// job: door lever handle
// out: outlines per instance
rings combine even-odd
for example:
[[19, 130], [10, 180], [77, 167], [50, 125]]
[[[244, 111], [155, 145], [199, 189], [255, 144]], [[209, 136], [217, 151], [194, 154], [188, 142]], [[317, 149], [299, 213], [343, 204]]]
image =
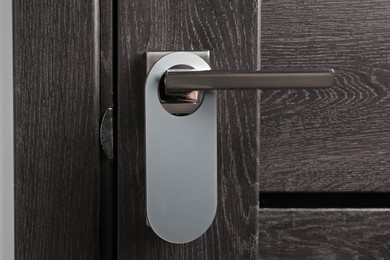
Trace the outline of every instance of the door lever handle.
[[164, 79], [165, 91], [167, 95], [184, 94], [196, 90], [232, 89], [246, 90], [247, 89], [280, 89], [303, 88], [327, 88], [332, 86], [335, 77], [335, 73], [333, 69], [304, 70], [298, 71], [274, 71], [268, 70], [235, 72], [237, 71], [221, 71], [207, 70], [203, 71], [193, 70], [166, 70]]
[[209, 51], [200, 52], [148, 52], [146, 56], [147, 74], [145, 85], [145, 104], [146, 200], [147, 222], [157, 235], [168, 242], [177, 243], [186, 243], [199, 237], [207, 230], [213, 221], [217, 206], [217, 175], [218, 169], [217, 150], [217, 94], [215, 89], [266, 89], [273, 88], [277, 89], [298, 88], [324, 88], [332, 86], [335, 75], [334, 71], [330, 69], [294, 71], [254, 71], [250, 72], [212, 71], [209, 64]]

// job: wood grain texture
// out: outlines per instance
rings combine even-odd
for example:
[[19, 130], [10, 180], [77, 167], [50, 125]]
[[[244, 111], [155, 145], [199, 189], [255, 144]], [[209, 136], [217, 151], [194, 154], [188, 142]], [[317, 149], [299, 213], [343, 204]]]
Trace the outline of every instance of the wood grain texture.
[[272, 0], [264, 0], [262, 4], [262, 64], [264, 68], [273, 68], [330, 67], [336, 70], [337, 76], [334, 88], [326, 90], [263, 91], [261, 98], [261, 151], [260, 184], [263, 191], [390, 191], [390, 185], [390, 49], [390, 2], [386, 0], [361, 1], [357, 0], [327, 1], [306, 0], [302, 1]]
[[118, 61], [118, 180], [119, 238], [118, 245], [119, 259], [257, 259], [257, 221], [258, 207], [257, 163], [259, 123], [259, 97], [256, 91], [250, 92], [226, 91], [219, 94], [218, 141], [219, 147], [218, 200], [218, 211], [214, 223], [204, 236], [193, 242], [182, 245], [175, 245], [167, 243], [158, 238], [145, 224], [145, 163], [144, 110], [145, 52], [155, 50], [211, 50], [212, 69], [255, 69], [257, 61], [257, 22], [258, 14], [256, 1], [239, 0], [219, 1], [211, 0], [189, 1], [124, 0], [119, 2]]
[[100, 165], [99, 144], [99, 49], [98, 7], [95, 1], [35, 1], [23, 1], [15, 0], [14, 5], [14, 53], [15, 137], [15, 185], [16, 259], [98, 259], [99, 223], [99, 169]]
[[[101, 148], [100, 181], [100, 213], [99, 217], [100, 221], [100, 235], [99, 239], [100, 259], [107, 260], [116, 259], [116, 220], [117, 216], [116, 211], [116, 182], [115, 159], [109, 160]], [[100, 32], [99, 46], [100, 52], [100, 120], [102, 118], [107, 109], [114, 106], [114, 78], [113, 49], [114, 25], [113, 0], [99, 0], [100, 12], [100, 20], [99, 18]]]
[[273, 260], [312, 259], [320, 260], [347, 259], [388, 259], [390, 248], [390, 231], [389, 210], [282, 210], [261, 210], [259, 218], [259, 259]]

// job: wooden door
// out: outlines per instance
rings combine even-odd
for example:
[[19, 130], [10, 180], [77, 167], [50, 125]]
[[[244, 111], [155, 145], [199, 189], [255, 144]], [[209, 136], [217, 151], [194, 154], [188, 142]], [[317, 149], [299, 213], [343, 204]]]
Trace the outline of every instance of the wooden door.
[[14, 64], [14, 118], [15, 164], [14, 178], [15, 186], [15, 259], [99, 259], [99, 202], [101, 163], [99, 134], [100, 110], [99, 29], [99, 2], [90, 0], [80, 1], [21, 1], [17, 0], [13, 2]]
[[259, 210], [259, 257], [265, 259], [388, 259], [390, 255], [389, 209], [390, 173], [390, 98], [390, 2], [383, 0], [360, 1], [356, 0], [328, 1], [294, 1], [280, 0], [272, 1], [264, 0], [262, 4], [262, 37], [261, 56], [263, 68], [324, 66], [334, 68], [338, 74], [332, 90], [304, 91], [263, 91], [261, 97], [260, 148], [260, 190], [268, 202], [262, 200], [259, 206], [288, 207], [283, 209], [271, 208]]
[[[386, 258], [388, 254], [389, 222], [388, 202], [390, 158], [389, 105], [388, 95], [390, 46], [389, 19], [390, 6], [388, 1], [380, 0], [365, 1], [349, 0], [331, 2], [307, 1], [245, 1], [241, 0], [219, 1], [138, 1], [120, 0], [118, 4], [118, 52], [117, 57], [118, 75], [118, 144], [118, 259], [313, 259]], [[218, 105], [218, 163], [218, 210], [214, 223], [204, 236], [189, 244], [175, 245], [162, 241], [145, 225], [144, 108], [145, 52], [155, 50], [210, 50], [212, 69], [249, 70], [259, 68], [310, 68], [327, 67], [336, 69], [337, 77], [334, 88], [325, 90], [220, 91]]]
[[[390, 5], [387, 0], [296, 1], [280, 0], [194, 0], [118, 0], [49, 2], [16, 0], [14, 4], [15, 168], [15, 235], [17, 259], [348, 259], [387, 259], [390, 248], [389, 176], [390, 162], [389, 88], [390, 76]], [[145, 161], [144, 110], [145, 52], [158, 50], [210, 50], [212, 69], [251, 70], [262, 68], [300, 68], [327, 67], [336, 69], [337, 76], [334, 88], [326, 90], [218, 91], [218, 211], [212, 226], [202, 237], [190, 243], [181, 245], [170, 244], [159, 239], [145, 223]], [[99, 131], [101, 114], [114, 105], [115, 160], [107, 160], [100, 148]]]

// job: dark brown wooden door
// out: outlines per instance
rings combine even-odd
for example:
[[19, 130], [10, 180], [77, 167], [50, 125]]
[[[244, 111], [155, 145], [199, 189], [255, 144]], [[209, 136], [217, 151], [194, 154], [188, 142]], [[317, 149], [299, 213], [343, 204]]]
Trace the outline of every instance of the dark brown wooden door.
[[[292, 1], [272, 0], [117, 0], [49, 2], [15, 0], [14, 5], [15, 164], [15, 238], [17, 259], [388, 259], [390, 254], [390, 119], [390, 4], [388, 0]], [[145, 201], [145, 156], [144, 113], [145, 51], [210, 50], [212, 69], [253, 70], [261, 68], [300, 68], [327, 67], [336, 69], [337, 76], [334, 88], [325, 90], [218, 91], [218, 211], [213, 224], [203, 236], [191, 243], [180, 245], [170, 244], [159, 239], [146, 224]], [[115, 160], [107, 160], [100, 148], [99, 131], [101, 114], [110, 106], [114, 106]]]
[[14, 109], [15, 169], [14, 175], [15, 189], [15, 259], [99, 259], [99, 202], [101, 163], [99, 134], [100, 112], [99, 25], [99, 2], [90, 0], [80, 1], [21, 1], [17, 0], [13, 2], [14, 64]]
[[[390, 148], [389, 111], [390, 5], [386, 0], [361, 1], [347, 0], [330, 2], [312, 1], [248, 1], [244, 0], [216, 1], [141, 1], [119, 0], [118, 5], [118, 40], [117, 44], [118, 88], [118, 259], [125, 259], [372, 259], [383, 259], [389, 256], [390, 221], [385, 199], [389, 190]], [[145, 225], [144, 108], [145, 52], [154, 50], [210, 50], [212, 69], [246, 70], [260, 68], [310, 68], [327, 67], [336, 69], [337, 77], [334, 87], [326, 90], [220, 91], [218, 105], [218, 179], [218, 211], [214, 223], [204, 236], [193, 242], [183, 245], [174, 245], [162, 241]]]
[[288, 196], [306, 201], [289, 201], [296, 207], [309, 207], [305, 209], [261, 209], [259, 219], [259, 257], [266, 259], [388, 259], [390, 255], [389, 231], [390, 207], [390, 116], [390, 2], [385, 0], [360, 1], [356, 0], [328, 1], [308, 1], [265, 0], [262, 4], [262, 35], [261, 56], [263, 68], [324, 66], [334, 68], [338, 74], [332, 90], [306, 91], [263, 91], [261, 96], [260, 159], [259, 180], [260, 190], [266, 198], [273, 195], [288, 201]]

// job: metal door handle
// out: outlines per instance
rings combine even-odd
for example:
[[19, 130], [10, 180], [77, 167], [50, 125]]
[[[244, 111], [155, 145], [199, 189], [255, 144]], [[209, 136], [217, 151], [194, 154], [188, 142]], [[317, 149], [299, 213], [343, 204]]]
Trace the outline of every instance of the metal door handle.
[[197, 90], [228, 89], [237, 89], [241, 90], [248, 89], [271, 89], [312, 88], [327, 88], [332, 86], [335, 77], [335, 73], [333, 69], [319, 69], [317, 70], [287, 71], [268, 71], [264, 70], [258, 71], [244, 71], [240, 72], [230, 71], [218, 71], [208, 70], [204, 71], [190, 70], [166, 70], [164, 82], [166, 95], [182, 94]]
[[183, 243], [191, 241], [202, 235], [210, 226], [214, 218], [217, 206], [217, 170], [218, 166], [217, 155], [217, 94], [215, 89], [307, 88], [324, 88], [332, 86], [335, 75], [334, 71], [330, 69], [298, 71], [259, 71], [247, 72], [213, 71], [209, 65], [209, 51], [203, 52], [148, 52], [146, 56], [147, 60], [146, 64], [148, 73], [145, 84], [145, 136], [146, 158], [146, 207], [148, 223], [158, 236], [171, 243]]

